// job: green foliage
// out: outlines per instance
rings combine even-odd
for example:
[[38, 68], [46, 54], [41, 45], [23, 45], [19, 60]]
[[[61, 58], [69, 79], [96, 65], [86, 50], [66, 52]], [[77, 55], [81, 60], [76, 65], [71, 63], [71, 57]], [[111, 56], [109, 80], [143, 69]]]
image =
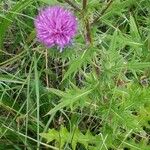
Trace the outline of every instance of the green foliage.
[[[93, 0], [87, 1], [86, 9], [82, 10], [83, 1], [79, 0], [18, 0], [6, 0], [0, 2], [0, 150], [8, 149], [23, 150], [21, 149], [32, 150], [38, 149], [41, 150], [49, 149], [82, 150], [149, 150], [150, 124], [150, 20], [150, 0], [120, 0], [106, 1]], [[40, 9], [49, 5], [60, 5], [72, 11], [78, 19], [78, 32], [71, 45], [65, 47], [61, 54], [56, 47], [47, 49], [37, 41], [34, 26], [34, 19]], [[87, 42], [86, 37], [91, 38], [91, 42]]]
[[20, 12], [25, 8], [30, 5], [31, 5], [33, 1], [31, 0], [25, 0], [27, 1], [22, 0], [19, 2], [15, 4], [17, 5], [13, 6], [14, 7], [10, 10], [11, 11], [7, 13], [5, 17], [2, 18], [0, 28], [0, 36], [1, 34], [0, 39], [0, 49], [4, 48], [3, 47], [3, 42], [4, 42], [3, 40], [6, 33], [8, 29], [8, 28], [11, 24], [15, 18], [18, 14]]
[[97, 86], [93, 87], [89, 89], [79, 89], [76, 87], [73, 89], [69, 89], [65, 91], [67, 92], [63, 93], [61, 92], [63, 91], [59, 91], [54, 89], [50, 89], [51, 92], [54, 92], [54, 94], [57, 92], [57, 95], [60, 96], [60, 95], [62, 96], [61, 101], [61, 102], [47, 113], [47, 115], [50, 114], [54, 113], [59, 110], [60, 110], [65, 107], [68, 106], [70, 106], [71, 109], [73, 109], [74, 104], [78, 104], [79, 102], [79, 106], [83, 107], [82, 106], [80, 102], [82, 102], [83, 106], [85, 103], [84, 99], [86, 99], [86, 97], [95, 89], [93, 88], [97, 88], [95, 87]]
[[49, 0], [40, 0], [40, 1], [50, 5], [54, 5], [58, 4], [58, 1], [56, 0], [51, 1]]
[[[56, 148], [57, 147], [63, 149], [65, 146], [67, 149], [67, 145], [70, 144], [71, 144], [73, 150], [75, 150], [77, 146], [77, 144], [82, 144], [86, 148], [91, 147], [88, 149], [94, 149], [94, 148], [99, 146], [101, 142], [101, 138], [100, 135], [96, 136], [94, 136], [88, 131], [84, 134], [82, 134], [80, 130], [78, 128], [74, 129], [74, 131], [72, 133], [68, 131], [65, 127], [61, 126], [60, 130], [58, 131], [54, 129], [49, 129], [47, 133], [41, 133], [40, 135], [44, 138], [45, 138], [48, 143], [53, 142], [51, 141], [55, 141]], [[89, 146], [91, 145], [96, 145], [94, 146]]]

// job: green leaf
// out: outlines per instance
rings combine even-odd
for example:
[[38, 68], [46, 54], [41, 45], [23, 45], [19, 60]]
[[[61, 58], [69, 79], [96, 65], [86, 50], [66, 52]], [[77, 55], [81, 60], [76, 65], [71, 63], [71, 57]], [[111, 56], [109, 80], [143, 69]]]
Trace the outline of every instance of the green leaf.
[[142, 41], [141, 40], [141, 39], [138, 28], [135, 21], [134, 17], [131, 15], [130, 16], [130, 33], [133, 39], [134, 39], [138, 42]]
[[93, 90], [94, 89], [82, 89], [80, 90], [72, 95], [71, 96], [69, 92], [68, 94], [66, 93], [64, 97], [62, 97], [61, 101], [63, 102], [61, 102], [48, 112], [46, 115], [52, 114], [58, 111], [59, 110], [60, 110], [65, 107], [71, 105], [73, 105], [73, 103], [77, 102], [77, 101], [91, 93]]
[[48, 88], [48, 91], [56, 95], [61, 97], [65, 95], [66, 94], [62, 91], [57, 89], [52, 88]]
[[145, 69], [150, 67], [150, 62], [130, 62], [127, 64], [127, 68], [130, 69], [135, 69], [133, 70], [140, 69]]
[[54, 5], [55, 3], [55, 5], [59, 3], [57, 0], [40, 0], [40, 1], [50, 5]]
[[63, 126], [62, 125], [59, 131], [58, 131], [54, 129], [49, 129], [47, 133], [41, 133], [40, 136], [41, 136], [47, 140], [47, 143], [51, 142], [55, 140], [56, 146], [62, 148], [63, 148], [66, 143], [70, 143], [72, 147], [73, 150], [77, 149], [76, 148], [77, 143], [79, 143], [85, 146], [86, 149], [90, 144], [95, 144], [95, 148], [101, 141], [101, 140], [100, 136], [96, 135], [97, 136], [93, 136], [90, 132], [91, 131], [87, 131], [84, 135], [78, 128], [75, 128], [73, 132], [68, 132], [68, 130]]
[[47, 144], [48, 143], [54, 140], [58, 140], [59, 138], [59, 136], [58, 131], [57, 131], [54, 129], [49, 129], [47, 133], [40, 133], [40, 137], [41, 136], [47, 140]]
[[109, 48], [109, 51], [113, 53], [112, 54], [116, 51], [117, 45], [117, 38], [118, 36], [117, 29], [116, 29], [113, 34]]
[[97, 48], [93, 47], [90, 47], [88, 48], [83, 52], [81, 56], [80, 56], [74, 60], [73, 59], [70, 63], [70, 66], [68, 70], [65, 74], [62, 80], [64, 80], [70, 76], [72, 74], [77, 72], [81, 67], [82, 66], [86, 64], [92, 59], [95, 52], [96, 52]]

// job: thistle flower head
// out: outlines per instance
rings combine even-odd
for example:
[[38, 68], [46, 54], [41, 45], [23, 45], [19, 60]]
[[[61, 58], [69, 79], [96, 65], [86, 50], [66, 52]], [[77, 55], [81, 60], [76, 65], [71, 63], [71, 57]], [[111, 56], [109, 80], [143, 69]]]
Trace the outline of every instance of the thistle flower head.
[[57, 46], [61, 49], [63, 48], [70, 43], [71, 40], [75, 35], [77, 31], [77, 23], [76, 18], [70, 11], [63, 8], [59, 6], [51, 6], [53, 7], [48, 7], [40, 11], [38, 15], [35, 20], [35, 24], [37, 36], [37, 39], [47, 47], [49, 48], [53, 46]]

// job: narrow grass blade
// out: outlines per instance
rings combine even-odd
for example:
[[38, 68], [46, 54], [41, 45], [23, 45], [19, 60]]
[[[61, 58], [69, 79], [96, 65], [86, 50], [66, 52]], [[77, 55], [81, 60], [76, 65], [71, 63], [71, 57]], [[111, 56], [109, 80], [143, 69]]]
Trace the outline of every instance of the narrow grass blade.
[[39, 118], [40, 118], [39, 115], [39, 110], [40, 106], [39, 101], [40, 98], [39, 93], [39, 77], [37, 67], [37, 63], [36, 54], [34, 57], [34, 64], [35, 78], [35, 82], [36, 96], [37, 110], [37, 150], [41, 149], [40, 148], [40, 144], [39, 133], [40, 132], [39, 129], [39, 124], [40, 126], [39, 121], [40, 123]]
[[[6, 16], [4, 16], [1, 22], [2, 22], [0, 25], [0, 49], [3, 49], [3, 42], [6, 32], [8, 28], [12, 23], [15, 18], [18, 14], [16, 14], [20, 12], [32, 3], [35, 1], [31, 0], [22, 0], [18, 2], [17, 2], [15, 6], [11, 9], [11, 12], [7, 13]], [[10, 13], [13, 12], [15, 13]]]

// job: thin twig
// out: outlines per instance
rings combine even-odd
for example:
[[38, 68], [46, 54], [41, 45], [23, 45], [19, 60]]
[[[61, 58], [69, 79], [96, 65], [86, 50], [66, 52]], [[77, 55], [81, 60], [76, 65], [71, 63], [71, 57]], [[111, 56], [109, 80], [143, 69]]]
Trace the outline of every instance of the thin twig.
[[75, 4], [75, 3], [70, 0], [63, 0], [75, 9], [75, 10], [80, 11], [82, 10]]
[[96, 24], [101, 17], [107, 10], [111, 5], [113, 2], [113, 0], [110, 0], [107, 4], [107, 5], [101, 12], [99, 16], [97, 16], [91, 24], [91, 25]]

